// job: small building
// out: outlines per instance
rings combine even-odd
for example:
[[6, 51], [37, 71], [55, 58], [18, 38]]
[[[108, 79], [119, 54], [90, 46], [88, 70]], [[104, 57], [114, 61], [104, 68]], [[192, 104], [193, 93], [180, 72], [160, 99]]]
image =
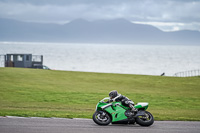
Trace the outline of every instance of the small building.
[[43, 65], [43, 56], [41, 55], [24, 54], [6, 54], [5, 56], [4, 54], [4, 59], [5, 67], [14, 67], [29, 68], [33, 68], [33, 66], [37, 65], [35, 64], [42, 65]]

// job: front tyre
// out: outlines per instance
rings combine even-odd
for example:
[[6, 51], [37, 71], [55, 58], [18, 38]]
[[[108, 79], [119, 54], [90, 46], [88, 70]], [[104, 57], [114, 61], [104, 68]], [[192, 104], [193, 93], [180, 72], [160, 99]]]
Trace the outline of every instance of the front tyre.
[[106, 125], [110, 124], [111, 120], [110, 116], [105, 112], [103, 111], [96, 111], [93, 115], [93, 120], [96, 124], [101, 125]]
[[153, 124], [154, 123], [154, 119], [152, 114], [150, 112], [146, 111], [145, 112], [145, 116], [138, 116], [136, 119], [136, 123], [142, 126], [149, 126]]

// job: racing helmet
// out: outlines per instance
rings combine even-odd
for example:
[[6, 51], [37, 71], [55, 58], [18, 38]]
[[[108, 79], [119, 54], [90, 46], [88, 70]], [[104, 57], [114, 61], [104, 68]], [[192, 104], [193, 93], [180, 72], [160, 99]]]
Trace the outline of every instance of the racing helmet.
[[118, 97], [118, 92], [115, 90], [114, 90], [110, 92], [109, 95], [110, 99], [112, 99], [116, 97], [117, 95]]

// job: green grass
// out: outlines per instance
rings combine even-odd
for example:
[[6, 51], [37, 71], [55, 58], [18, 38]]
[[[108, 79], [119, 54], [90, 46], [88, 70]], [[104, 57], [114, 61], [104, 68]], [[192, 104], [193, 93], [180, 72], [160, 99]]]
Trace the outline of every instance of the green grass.
[[108, 93], [112, 90], [115, 90], [133, 100], [135, 103], [140, 102], [149, 102], [149, 110], [154, 116], [156, 120], [189, 120], [200, 121], [199, 111], [200, 113], [200, 77], [190, 77], [186, 78], [174, 77], [147, 76], [143, 75], [117, 74], [95, 73], [80, 72], [60, 71], [16, 68], [0, 68], [0, 116], [7, 116], [44, 117], [83, 118], [91, 118], [95, 110], [96, 105], [99, 100], [105, 97], [108, 97]]

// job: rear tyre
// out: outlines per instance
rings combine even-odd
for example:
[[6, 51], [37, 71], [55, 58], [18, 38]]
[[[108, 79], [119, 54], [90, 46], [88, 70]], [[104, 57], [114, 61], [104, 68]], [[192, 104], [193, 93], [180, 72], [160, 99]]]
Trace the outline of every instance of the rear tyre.
[[136, 119], [136, 123], [142, 126], [149, 126], [153, 124], [154, 123], [154, 119], [152, 114], [150, 112], [146, 111], [145, 112], [145, 116], [138, 116]]
[[101, 125], [107, 125], [111, 123], [111, 118], [110, 117], [106, 112], [102, 111], [96, 111], [93, 115], [93, 120], [96, 124]]

